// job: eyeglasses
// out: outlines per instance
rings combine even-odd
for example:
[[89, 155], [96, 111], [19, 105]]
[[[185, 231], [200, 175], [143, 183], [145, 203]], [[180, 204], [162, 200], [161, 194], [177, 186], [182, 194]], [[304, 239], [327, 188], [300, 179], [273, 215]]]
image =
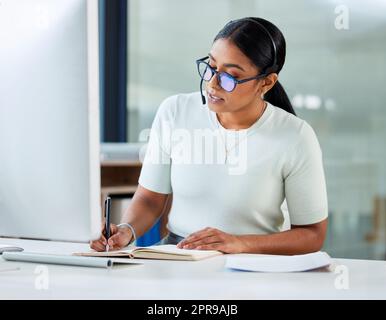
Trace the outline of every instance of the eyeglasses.
[[209, 57], [207, 56], [196, 61], [198, 72], [202, 80], [209, 82], [215, 74], [217, 76], [217, 80], [220, 87], [226, 91], [231, 93], [235, 89], [237, 84], [241, 84], [249, 81], [259, 79], [268, 75], [266, 73], [262, 74], [252, 77], [240, 80], [236, 79], [231, 75], [225, 72], [219, 72], [210, 66], [206, 61]]

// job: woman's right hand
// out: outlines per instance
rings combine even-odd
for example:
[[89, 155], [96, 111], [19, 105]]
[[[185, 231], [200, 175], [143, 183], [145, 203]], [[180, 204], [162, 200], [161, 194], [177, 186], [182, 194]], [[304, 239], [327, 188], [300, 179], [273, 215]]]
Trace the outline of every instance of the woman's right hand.
[[102, 234], [100, 238], [96, 240], [90, 242], [90, 247], [95, 250], [101, 252], [106, 251], [106, 246], [109, 245], [109, 251], [114, 251], [119, 250], [127, 246], [130, 242], [133, 236], [130, 228], [119, 228], [114, 224], [110, 224], [110, 237], [107, 241], [104, 235], [105, 233], [105, 227], [103, 226], [102, 230]]

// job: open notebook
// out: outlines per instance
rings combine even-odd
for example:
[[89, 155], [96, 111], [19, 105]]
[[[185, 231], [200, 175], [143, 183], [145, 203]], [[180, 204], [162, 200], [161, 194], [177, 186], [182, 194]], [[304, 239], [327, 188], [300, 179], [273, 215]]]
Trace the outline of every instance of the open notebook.
[[166, 260], [182, 260], [193, 261], [200, 260], [219, 255], [223, 254], [219, 251], [203, 250], [194, 250], [180, 249], [175, 246], [177, 245], [156, 245], [158, 246], [140, 247], [134, 247], [123, 250], [106, 252], [96, 252], [96, 251], [80, 253], [73, 253], [78, 256], [99, 257], [132, 258], [153, 259]]

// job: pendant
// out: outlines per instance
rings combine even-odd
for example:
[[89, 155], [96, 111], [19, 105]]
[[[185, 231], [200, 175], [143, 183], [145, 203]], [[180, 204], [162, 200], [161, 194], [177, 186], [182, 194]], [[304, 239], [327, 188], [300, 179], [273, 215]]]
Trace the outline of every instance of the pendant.
[[216, 164], [221, 165], [226, 164], [228, 159], [228, 157], [227, 150], [222, 146], [218, 145], [217, 147]]

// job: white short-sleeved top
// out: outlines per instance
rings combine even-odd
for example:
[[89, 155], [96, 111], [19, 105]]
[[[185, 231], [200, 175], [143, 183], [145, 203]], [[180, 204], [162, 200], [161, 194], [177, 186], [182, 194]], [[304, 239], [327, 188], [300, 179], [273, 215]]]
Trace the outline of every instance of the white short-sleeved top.
[[160, 106], [154, 119], [140, 176], [138, 181], [141, 186], [152, 191], [165, 194], [173, 193], [173, 201], [169, 216], [168, 229], [172, 232], [183, 237], [206, 227], [213, 227], [232, 234], [267, 234], [282, 231], [284, 219], [283, 204], [287, 204], [290, 223], [294, 225], [305, 225], [320, 222], [328, 216], [328, 205], [325, 178], [320, 145], [313, 129], [307, 122], [269, 103], [261, 117], [250, 128], [236, 131], [223, 128], [218, 120], [216, 113], [202, 104], [199, 92], [172, 96], [164, 100]]

